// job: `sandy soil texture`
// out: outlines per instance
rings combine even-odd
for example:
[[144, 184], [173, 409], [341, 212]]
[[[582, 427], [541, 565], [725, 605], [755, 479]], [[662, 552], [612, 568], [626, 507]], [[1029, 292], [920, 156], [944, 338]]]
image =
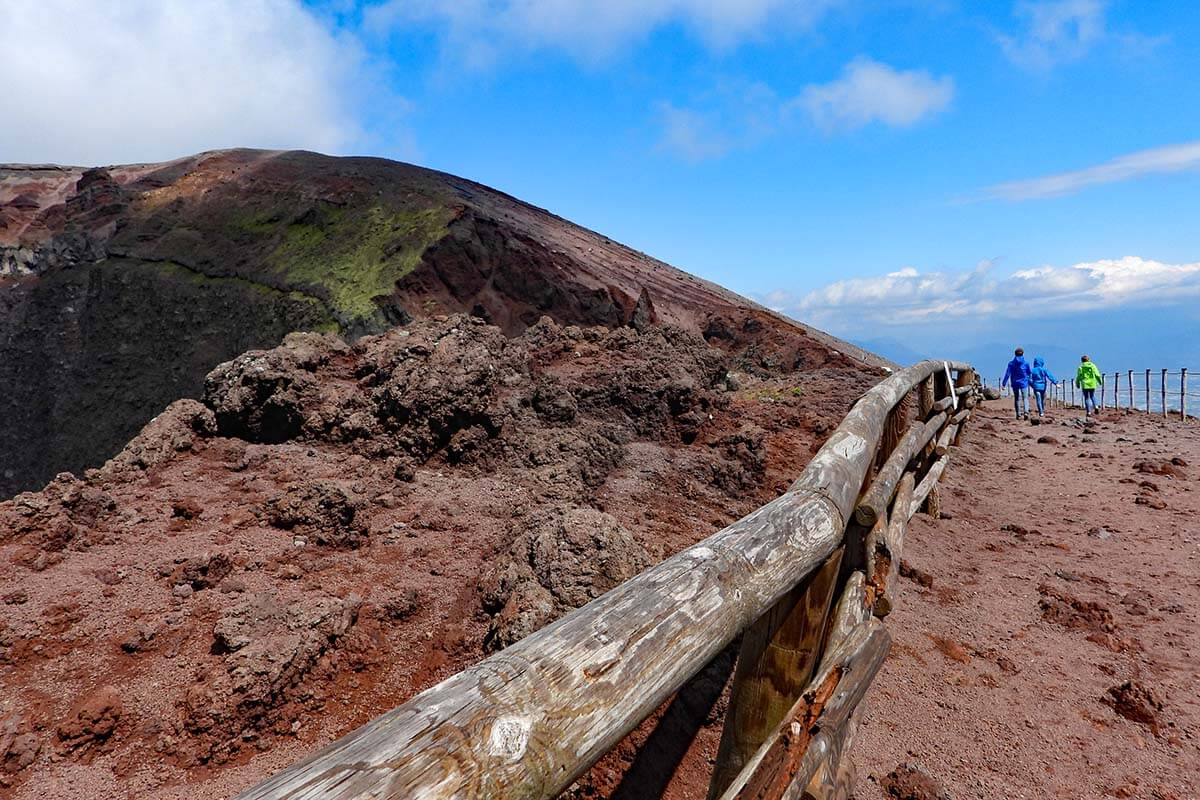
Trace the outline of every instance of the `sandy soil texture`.
[[1200, 796], [1200, 602], [1200, 425], [1133, 413], [1105, 412], [1093, 427], [1083, 427], [1075, 412], [1057, 409], [1046, 424], [1016, 423], [1006, 401], [992, 401], [980, 408], [964, 445], [955, 455], [943, 485], [945, 520], [916, 516], [904, 546], [909, 572], [897, 610], [887, 619], [896, 643], [871, 693], [854, 754], [859, 768], [858, 798], [1134, 798], [1178, 800]]

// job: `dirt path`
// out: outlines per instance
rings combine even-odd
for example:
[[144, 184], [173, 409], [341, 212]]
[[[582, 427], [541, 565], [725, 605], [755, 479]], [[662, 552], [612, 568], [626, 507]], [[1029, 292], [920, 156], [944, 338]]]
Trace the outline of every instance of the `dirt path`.
[[[912, 568], [897, 610], [888, 620], [896, 642], [873, 692], [855, 748], [859, 800], [887, 797], [935, 798], [939, 787], [952, 798], [1192, 798], [1200, 796], [1200, 627], [1200, 577], [1200, 425], [1108, 412], [1090, 432], [1079, 426], [1073, 413], [1057, 412], [1049, 424], [1014, 423], [1007, 401], [993, 401], [983, 407], [943, 486], [945, 518], [937, 523], [920, 514], [909, 531], [904, 554]], [[888, 792], [901, 764], [919, 766], [928, 788], [914, 793]]]

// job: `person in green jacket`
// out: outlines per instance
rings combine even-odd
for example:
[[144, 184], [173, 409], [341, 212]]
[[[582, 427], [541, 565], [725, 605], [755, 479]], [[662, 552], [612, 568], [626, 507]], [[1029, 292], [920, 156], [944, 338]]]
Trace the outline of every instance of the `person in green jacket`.
[[1076, 376], [1076, 383], [1082, 390], [1084, 398], [1085, 414], [1089, 414], [1096, 411], [1095, 389], [1103, 383], [1103, 374], [1091, 360], [1088, 355], [1083, 355]]

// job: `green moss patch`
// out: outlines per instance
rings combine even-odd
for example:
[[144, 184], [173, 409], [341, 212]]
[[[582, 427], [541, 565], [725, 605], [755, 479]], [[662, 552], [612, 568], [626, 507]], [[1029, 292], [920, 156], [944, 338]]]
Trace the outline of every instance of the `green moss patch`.
[[371, 320], [378, 312], [374, 297], [391, 294], [397, 281], [414, 270], [426, 250], [444, 236], [453, 217], [453, 210], [443, 206], [396, 209], [379, 204], [362, 207], [344, 207], [321, 202], [292, 220], [280, 219], [278, 215], [239, 220], [234, 225], [243, 232], [270, 237], [275, 243], [265, 256], [265, 269], [284, 285], [323, 297], [345, 325]]

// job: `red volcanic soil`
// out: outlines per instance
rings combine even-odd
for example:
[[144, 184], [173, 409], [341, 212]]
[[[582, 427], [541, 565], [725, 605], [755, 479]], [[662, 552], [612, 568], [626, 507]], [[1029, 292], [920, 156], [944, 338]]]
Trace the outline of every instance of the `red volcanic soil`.
[[[546, 318], [515, 338], [466, 315], [433, 319], [347, 344], [330, 335], [293, 334], [276, 350], [248, 352], [209, 374], [201, 400], [176, 401], [101, 469], [57, 477], [46, 489], [0, 504], [0, 795], [25, 799], [55, 797], [226, 798], [753, 509], [788, 486], [850, 404], [880, 376], [802, 335], [773, 334], [770, 346], [804, 369], [766, 367], [760, 355], [732, 354], [681, 328], [562, 327]], [[681, 773], [680, 797], [701, 792], [720, 728], [708, 723]], [[612, 774], [630, 768], [619, 753], [578, 788], [610, 786]]]
[[1013, 422], [1007, 401], [993, 401], [979, 408], [965, 444], [953, 459], [942, 489], [944, 520], [916, 517], [904, 543], [911, 574], [932, 579], [927, 588], [911, 580], [887, 622], [894, 638], [892, 651], [868, 698], [867, 714], [855, 743], [859, 798], [1131, 798], [1183, 800], [1200, 796], [1200, 601], [1200, 425], [1134, 413], [1106, 412], [1094, 426], [1083, 427], [1073, 412], [1057, 410], [1052, 422], [1038, 426]]

